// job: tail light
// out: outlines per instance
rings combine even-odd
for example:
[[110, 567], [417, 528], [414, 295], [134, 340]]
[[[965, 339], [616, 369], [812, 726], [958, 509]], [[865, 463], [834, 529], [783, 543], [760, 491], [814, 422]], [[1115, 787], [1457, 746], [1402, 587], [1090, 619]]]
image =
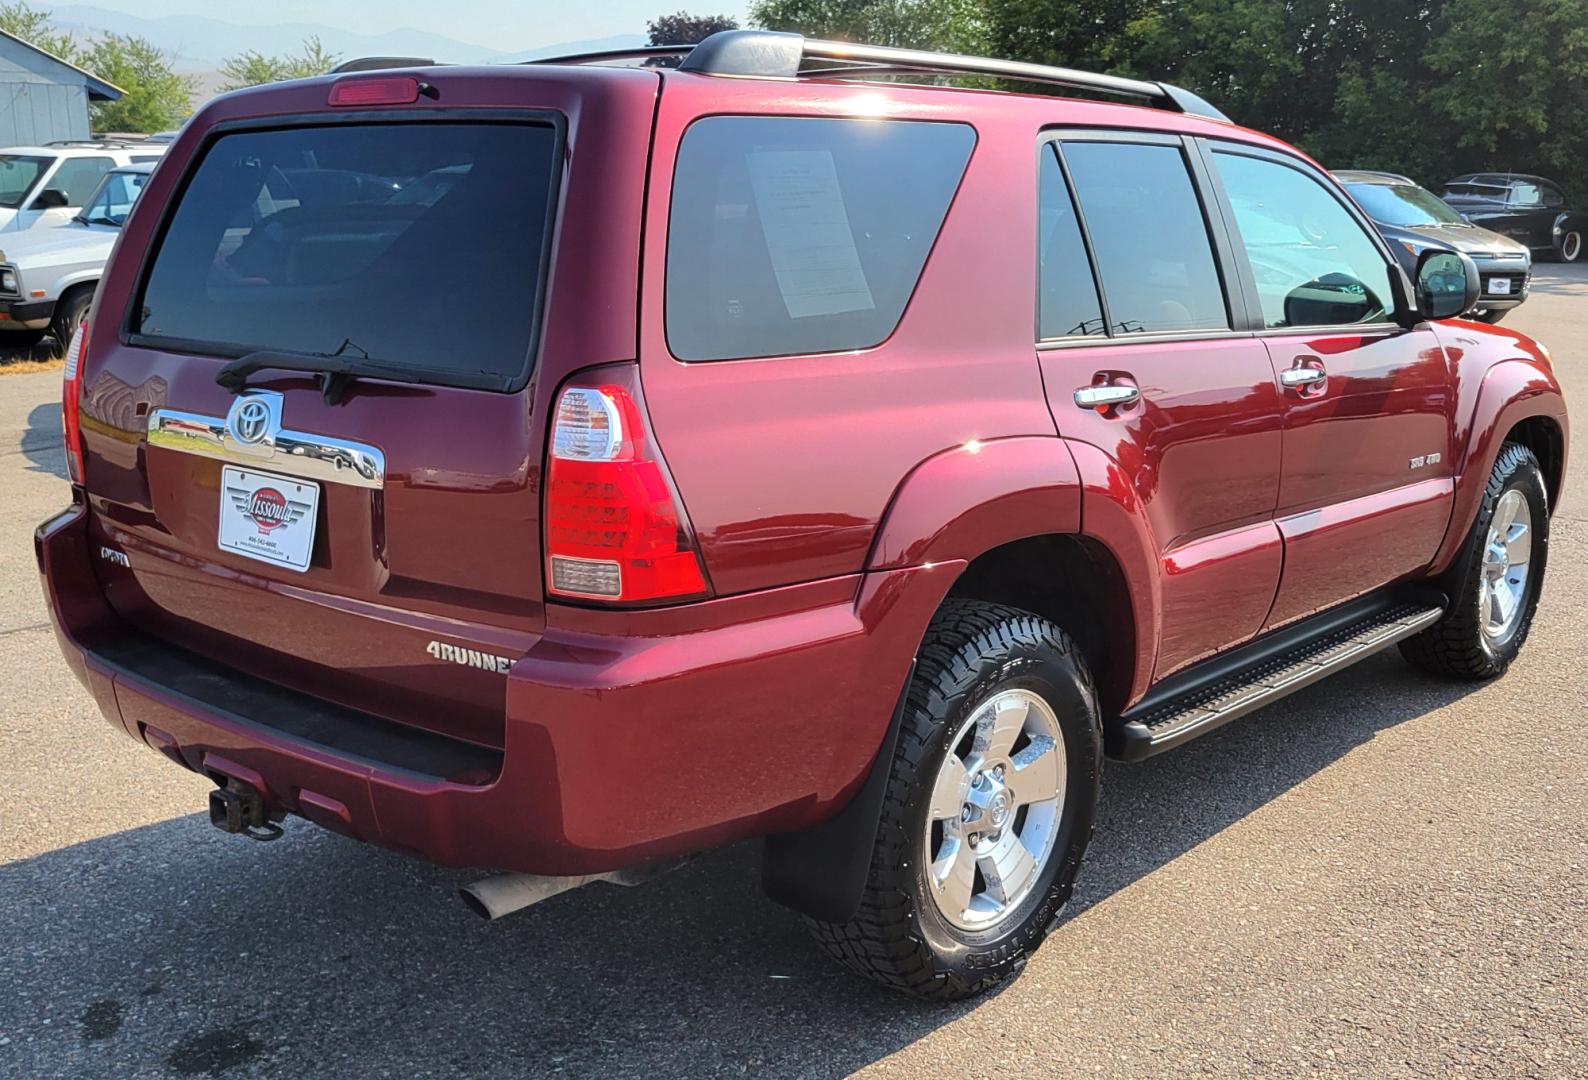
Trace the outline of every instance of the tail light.
[[80, 424], [80, 401], [82, 381], [82, 364], [87, 345], [86, 321], [81, 324], [73, 335], [66, 351], [62, 395], [62, 421], [66, 459], [70, 481], [80, 486], [84, 481], [83, 453]]
[[545, 524], [548, 594], [623, 603], [640, 603], [701, 597], [709, 594], [692, 530], [649, 429], [633, 366], [600, 369], [562, 390], [553, 419], [547, 475]]

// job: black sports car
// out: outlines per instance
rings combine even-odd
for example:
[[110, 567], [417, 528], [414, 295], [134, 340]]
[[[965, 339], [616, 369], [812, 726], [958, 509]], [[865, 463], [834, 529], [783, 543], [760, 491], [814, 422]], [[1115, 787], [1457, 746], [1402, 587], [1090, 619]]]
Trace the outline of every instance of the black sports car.
[[1375, 223], [1410, 276], [1415, 275], [1418, 258], [1427, 249], [1451, 249], [1470, 255], [1480, 272], [1481, 297], [1473, 316], [1493, 324], [1526, 299], [1531, 277], [1531, 258], [1528, 246], [1465, 220], [1456, 210], [1404, 176], [1375, 171], [1343, 171], [1333, 174]]
[[1570, 210], [1560, 186], [1539, 176], [1501, 173], [1481, 173], [1458, 177], [1445, 184], [1443, 198], [1470, 221], [1508, 236], [1528, 246], [1536, 256], [1576, 262], [1584, 258], [1584, 237], [1588, 230], [1588, 216]]

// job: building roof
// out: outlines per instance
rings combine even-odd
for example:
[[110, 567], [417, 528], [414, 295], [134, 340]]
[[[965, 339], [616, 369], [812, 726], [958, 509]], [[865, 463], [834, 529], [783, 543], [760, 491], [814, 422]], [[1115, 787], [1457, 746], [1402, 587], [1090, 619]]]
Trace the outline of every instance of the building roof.
[[126, 94], [124, 90], [65, 60], [23, 39], [0, 29], [0, 43], [10, 41], [27, 49], [55, 65], [80, 77], [84, 83], [91, 100], [106, 101], [117, 101]]

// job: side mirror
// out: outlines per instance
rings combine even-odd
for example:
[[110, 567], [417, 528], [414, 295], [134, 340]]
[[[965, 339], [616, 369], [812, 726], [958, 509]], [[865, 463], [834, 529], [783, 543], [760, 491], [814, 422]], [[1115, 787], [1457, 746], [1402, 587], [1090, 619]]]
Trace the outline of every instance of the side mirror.
[[60, 189], [52, 188], [46, 188], [37, 195], [33, 202], [33, 208], [38, 209], [66, 208], [70, 205], [66, 193]]
[[1480, 274], [1470, 256], [1454, 251], [1428, 250], [1418, 260], [1415, 288], [1418, 314], [1424, 318], [1434, 320], [1458, 317], [1475, 307], [1481, 296]]

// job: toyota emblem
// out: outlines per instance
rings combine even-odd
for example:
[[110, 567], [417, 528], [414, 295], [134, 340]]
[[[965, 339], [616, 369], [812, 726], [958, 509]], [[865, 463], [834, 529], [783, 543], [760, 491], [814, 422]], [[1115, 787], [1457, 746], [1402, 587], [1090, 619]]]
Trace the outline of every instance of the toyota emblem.
[[262, 442], [268, 433], [270, 417], [270, 409], [263, 400], [249, 399], [240, 403], [235, 412], [233, 422], [233, 432], [239, 442], [252, 445]]

